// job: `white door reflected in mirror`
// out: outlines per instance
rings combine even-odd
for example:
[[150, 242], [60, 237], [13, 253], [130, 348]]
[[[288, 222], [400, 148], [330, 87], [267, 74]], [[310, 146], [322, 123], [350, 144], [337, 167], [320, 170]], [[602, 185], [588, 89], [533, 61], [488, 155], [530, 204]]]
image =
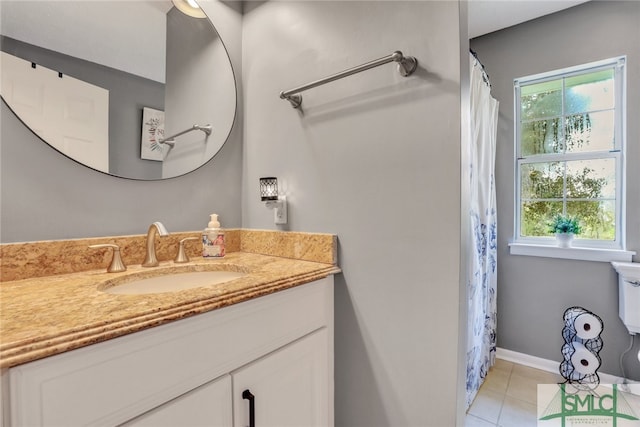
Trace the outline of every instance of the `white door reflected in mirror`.
[[99, 170], [109, 170], [109, 117], [109, 91], [72, 77], [60, 75], [56, 72], [41, 66], [33, 66], [30, 62], [1, 51], [2, 81], [0, 88], [0, 93], [10, 107], [32, 131], [59, 151], [92, 168]]

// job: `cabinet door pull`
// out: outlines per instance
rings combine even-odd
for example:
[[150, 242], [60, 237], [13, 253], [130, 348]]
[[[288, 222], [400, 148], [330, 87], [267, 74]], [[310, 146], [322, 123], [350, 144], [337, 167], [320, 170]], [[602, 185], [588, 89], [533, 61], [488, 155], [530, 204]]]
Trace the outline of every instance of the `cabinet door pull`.
[[243, 399], [249, 400], [249, 426], [247, 427], [255, 427], [255, 397], [248, 389], [243, 391], [242, 396]]

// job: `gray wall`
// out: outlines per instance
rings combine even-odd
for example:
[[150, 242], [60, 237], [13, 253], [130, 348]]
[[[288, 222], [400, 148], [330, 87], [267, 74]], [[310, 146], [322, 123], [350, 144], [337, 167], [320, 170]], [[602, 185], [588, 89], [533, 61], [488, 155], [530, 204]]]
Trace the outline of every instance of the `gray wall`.
[[[207, 20], [189, 17], [174, 7], [167, 15], [167, 52], [165, 118], [165, 135], [169, 136], [185, 130], [194, 124], [211, 125], [212, 133], [208, 136], [203, 132], [192, 132], [181, 135], [174, 147], [166, 151], [162, 167], [162, 177], [179, 176], [193, 169], [193, 164], [199, 164], [216, 154], [223, 143], [234, 121], [236, 92], [234, 87], [233, 74], [224, 45]], [[194, 99], [198, 99], [197, 108], [194, 108]]]
[[[583, 306], [602, 317], [605, 325], [603, 334], [604, 348], [600, 354], [603, 360], [600, 371], [621, 376], [618, 359], [629, 344], [628, 332], [618, 316], [617, 275], [609, 263], [566, 260], [510, 255], [507, 246], [513, 234], [514, 173], [513, 166], [513, 78], [627, 54], [627, 248], [640, 253], [640, 125], [640, 16], [640, 2], [592, 1], [553, 15], [474, 39], [470, 42], [490, 75], [493, 94], [500, 102], [496, 174], [497, 180], [499, 228], [498, 299], [498, 345], [503, 348], [552, 360], [562, 360], [561, 345], [562, 316], [565, 309], [574, 305]], [[640, 343], [627, 357], [625, 365], [627, 376], [640, 381], [640, 368], [636, 356]]]
[[[247, 2], [243, 27], [243, 84], [245, 92], [245, 140], [243, 202], [243, 227], [274, 229], [273, 214], [259, 199], [258, 182], [260, 176], [276, 176], [289, 202], [289, 229], [338, 233], [342, 274], [335, 277], [336, 426], [455, 426], [458, 336], [460, 219], [460, 65], [459, 11], [457, 2], [304, 1], [300, 2]], [[383, 56], [397, 50], [417, 57], [422, 67], [410, 78], [402, 78], [390, 64], [304, 92], [303, 115], [278, 97], [279, 92]]]
[[[28, 130], [3, 105], [1, 110], [2, 126], [0, 132], [0, 242], [12, 242], [145, 233], [150, 222], [162, 221], [170, 232], [197, 230], [205, 227], [211, 212], [218, 212], [224, 227], [241, 227], [242, 111], [240, 102], [236, 122], [227, 142], [213, 160], [194, 172], [185, 176], [162, 181], [145, 182], [117, 178], [93, 171], [63, 156], [45, 144]], [[241, 74], [241, 30], [242, 18], [239, 3], [205, 2], [203, 8], [211, 18], [229, 50], [237, 80]]]
[[[165, 89], [164, 84], [95, 63], [66, 55], [6, 37], [2, 37], [1, 42], [2, 50], [15, 56], [109, 90], [109, 172], [116, 175], [140, 179], [159, 179], [162, 175], [162, 163], [140, 159], [140, 141], [142, 117], [142, 107], [150, 107], [164, 111]], [[3, 115], [1, 119], [9, 121], [14, 119]]]

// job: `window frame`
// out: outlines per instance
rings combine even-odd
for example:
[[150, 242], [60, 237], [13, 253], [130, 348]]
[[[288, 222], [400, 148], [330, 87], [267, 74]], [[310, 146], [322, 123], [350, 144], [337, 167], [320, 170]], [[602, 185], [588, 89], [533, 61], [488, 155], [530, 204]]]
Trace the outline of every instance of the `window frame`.
[[[626, 231], [625, 210], [626, 202], [626, 158], [625, 154], [626, 140], [626, 55], [603, 60], [527, 76], [514, 79], [514, 184], [514, 208], [513, 239], [510, 245], [512, 254], [547, 256], [577, 259], [592, 259], [596, 253], [595, 258], [607, 258], [606, 252], [620, 252], [625, 254], [611, 255], [619, 261], [620, 257], [630, 260], [634, 252], [625, 251]], [[521, 167], [525, 164], [556, 161], [567, 162], [574, 160], [602, 159], [613, 158], [616, 164], [615, 217], [616, 231], [615, 241], [588, 239], [576, 239], [570, 249], [558, 248], [554, 238], [545, 236], [535, 237], [521, 235]], [[525, 157], [521, 155], [521, 87], [553, 80], [569, 78], [575, 76], [613, 68], [615, 97], [614, 112], [614, 145], [612, 149], [605, 151], [542, 154]], [[565, 105], [563, 97], [561, 117], [565, 117]], [[547, 247], [553, 251], [544, 251]], [[540, 255], [548, 252], [551, 255]], [[563, 193], [563, 198], [567, 196]]]

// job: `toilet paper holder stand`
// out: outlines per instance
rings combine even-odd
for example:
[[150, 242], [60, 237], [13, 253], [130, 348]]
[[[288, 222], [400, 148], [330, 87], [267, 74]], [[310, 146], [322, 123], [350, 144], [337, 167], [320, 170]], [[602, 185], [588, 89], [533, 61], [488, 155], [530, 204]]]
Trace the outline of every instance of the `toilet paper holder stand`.
[[564, 311], [564, 326], [562, 333], [565, 342], [562, 347], [563, 360], [560, 365], [560, 372], [566, 383], [598, 385], [600, 381], [597, 371], [601, 364], [599, 353], [603, 347], [603, 341], [600, 335], [604, 327], [602, 319], [592, 312], [581, 307], [571, 307]]

